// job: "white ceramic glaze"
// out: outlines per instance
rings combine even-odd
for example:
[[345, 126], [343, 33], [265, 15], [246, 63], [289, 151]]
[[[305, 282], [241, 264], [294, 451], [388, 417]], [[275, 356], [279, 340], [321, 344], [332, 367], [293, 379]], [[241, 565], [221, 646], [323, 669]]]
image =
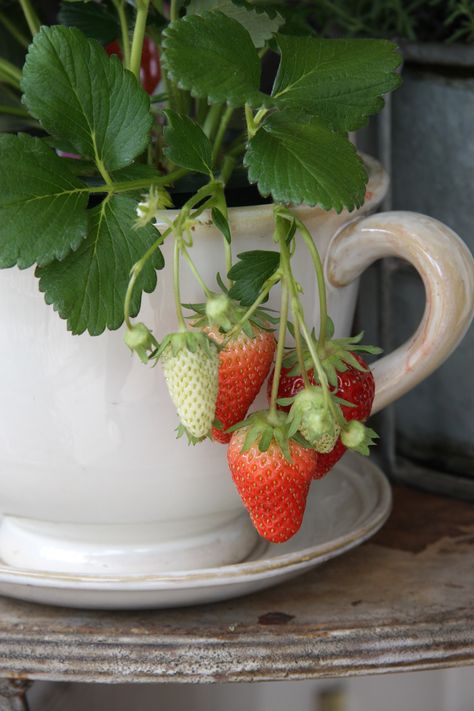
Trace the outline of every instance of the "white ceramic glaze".
[[223, 600], [263, 589], [299, 575], [356, 546], [374, 534], [384, 523], [390, 511], [391, 503], [390, 487], [383, 473], [372, 463], [359, 455], [348, 453], [329, 476], [319, 482], [310, 493], [305, 519], [299, 532], [285, 544], [268, 544], [262, 541], [244, 563], [198, 570], [171, 571], [165, 575], [145, 575], [99, 576], [92, 571], [85, 576], [40, 572], [13, 568], [0, 564], [0, 593], [30, 601], [74, 607], [121, 609], [172, 607]]
[[[243, 509], [228, 472], [225, 447], [208, 441], [192, 449], [175, 437], [176, 415], [168, 395], [160, 368], [146, 368], [123, 345], [121, 332], [107, 333], [97, 338], [70, 336], [64, 324], [40, 296], [32, 271], [7, 270], [0, 274], [1, 425], [0, 430], [0, 514], [4, 515], [0, 536], [0, 556], [9, 564], [32, 569], [82, 573], [101, 569], [109, 574], [124, 574], [130, 569], [148, 574], [180, 567], [187, 569], [227, 564], [243, 559], [257, 541], [246, 516], [235, 535], [228, 533]], [[463, 333], [472, 314], [472, 259], [455, 235], [429, 218], [418, 219], [401, 213], [392, 224], [387, 216], [363, 218], [381, 203], [388, 180], [378, 164], [369, 159], [370, 177], [366, 203], [358, 212], [337, 214], [316, 208], [297, 209], [315, 237], [322, 256], [329, 263], [328, 305], [339, 336], [350, 332], [357, 289], [357, 274], [376, 257], [396, 253], [410, 260], [421, 271], [431, 297], [421, 332], [438, 335], [421, 336], [402, 352], [410, 355], [402, 376], [399, 356], [384, 358], [376, 369], [379, 387], [378, 404], [394, 399], [430, 371], [441, 359], [430, 352], [442, 342], [443, 359]], [[272, 249], [272, 205], [230, 210], [235, 252], [251, 249]], [[205, 214], [194, 233], [193, 257], [208, 283], [212, 284], [217, 271], [224, 271], [222, 240]], [[157, 292], [144, 298], [141, 319], [150, 325], [159, 338], [176, 327], [169, 271], [160, 272]], [[311, 263], [301, 242], [295, 251], [295, 270], [304, 290], [304, 304], [307, 320], [317, 325], [317, 292]], [[182, 265], [183, 301], [194, 302], [203, 297]], [[278, 288], [269, 305], [278, 307]], [[205, 544], [196, 548], [196, 536]], [[464, 309], [455, 308], [460, 298]], [[436, 247], [431, 257], [432, 240]]]

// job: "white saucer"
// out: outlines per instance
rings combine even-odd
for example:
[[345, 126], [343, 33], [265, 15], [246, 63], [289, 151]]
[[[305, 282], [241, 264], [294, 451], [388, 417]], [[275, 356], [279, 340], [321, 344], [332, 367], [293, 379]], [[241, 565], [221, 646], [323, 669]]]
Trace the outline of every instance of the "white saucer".
[[173, 572], [162, 575], [103, 577], [64, 575], [13, 568], [0, 563], [0, 594], [35, 602], [82, 608], [115, 609], [164, 608], [212, 602], [240, 596], [266, 588], [298, 575], [356, 546], [374, 534], [387, 519], [391, 508], [391, 490], [385, 476], [377, 466], [367, 459], [352, 453], [348, 453], [327, 477], [312, 484], [303, 526], [296, 536], [284, 544], [267, 544], [263, 540], [243, 563], [214, 568]]

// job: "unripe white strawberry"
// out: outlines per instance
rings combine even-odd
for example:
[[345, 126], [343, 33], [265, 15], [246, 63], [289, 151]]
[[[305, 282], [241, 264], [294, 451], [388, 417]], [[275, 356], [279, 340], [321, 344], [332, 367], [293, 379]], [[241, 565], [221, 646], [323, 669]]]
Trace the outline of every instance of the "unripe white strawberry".
[[205, 334], [185, 332], [172, 334], [166, 337], [160, 349], [158, 356], [161, 361], [170, 396], [175, 406], [182, 425], [193, 442], [204, 439], [210, 432], [215, 419], [215, 409], [218, 387], [218, 348]]

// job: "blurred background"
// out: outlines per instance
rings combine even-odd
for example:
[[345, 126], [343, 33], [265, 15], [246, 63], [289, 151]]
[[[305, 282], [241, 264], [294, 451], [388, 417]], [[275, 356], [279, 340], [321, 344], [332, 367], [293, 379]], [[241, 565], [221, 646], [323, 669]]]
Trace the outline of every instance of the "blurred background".
[[35, 683], [28, 694], [31, 711], [182, 711], [242, 711], [304, 711], [434, 711], [472, 711], [474, 707], [474, 673], [471, 668], [353, 678], [342, 680], [242, 683], [202, 685], [153, 684], [139, 685], [103, 685]]

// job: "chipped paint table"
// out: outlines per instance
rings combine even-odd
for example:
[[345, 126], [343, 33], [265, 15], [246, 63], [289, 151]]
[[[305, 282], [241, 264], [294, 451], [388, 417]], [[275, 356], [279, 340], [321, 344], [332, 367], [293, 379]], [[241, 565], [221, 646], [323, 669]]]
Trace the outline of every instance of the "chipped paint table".
[[36, 605], [0, 598], [0, 677], [4, 678], [0, 692], [0, 709], [23, 709], [20, 693], [24, 681], [39, 679], [96, 682], [200, 682], [298, 679], [415, 670], [472, 664], [474, 660], [474, 508], [471, 504], [399, 487], [394, 490], [394, 511], [384, 528], [367, 543], [313, 571], [280, 586], [236, 600], [190, 608], [155, 611], [114, 612], [82, 611]]

